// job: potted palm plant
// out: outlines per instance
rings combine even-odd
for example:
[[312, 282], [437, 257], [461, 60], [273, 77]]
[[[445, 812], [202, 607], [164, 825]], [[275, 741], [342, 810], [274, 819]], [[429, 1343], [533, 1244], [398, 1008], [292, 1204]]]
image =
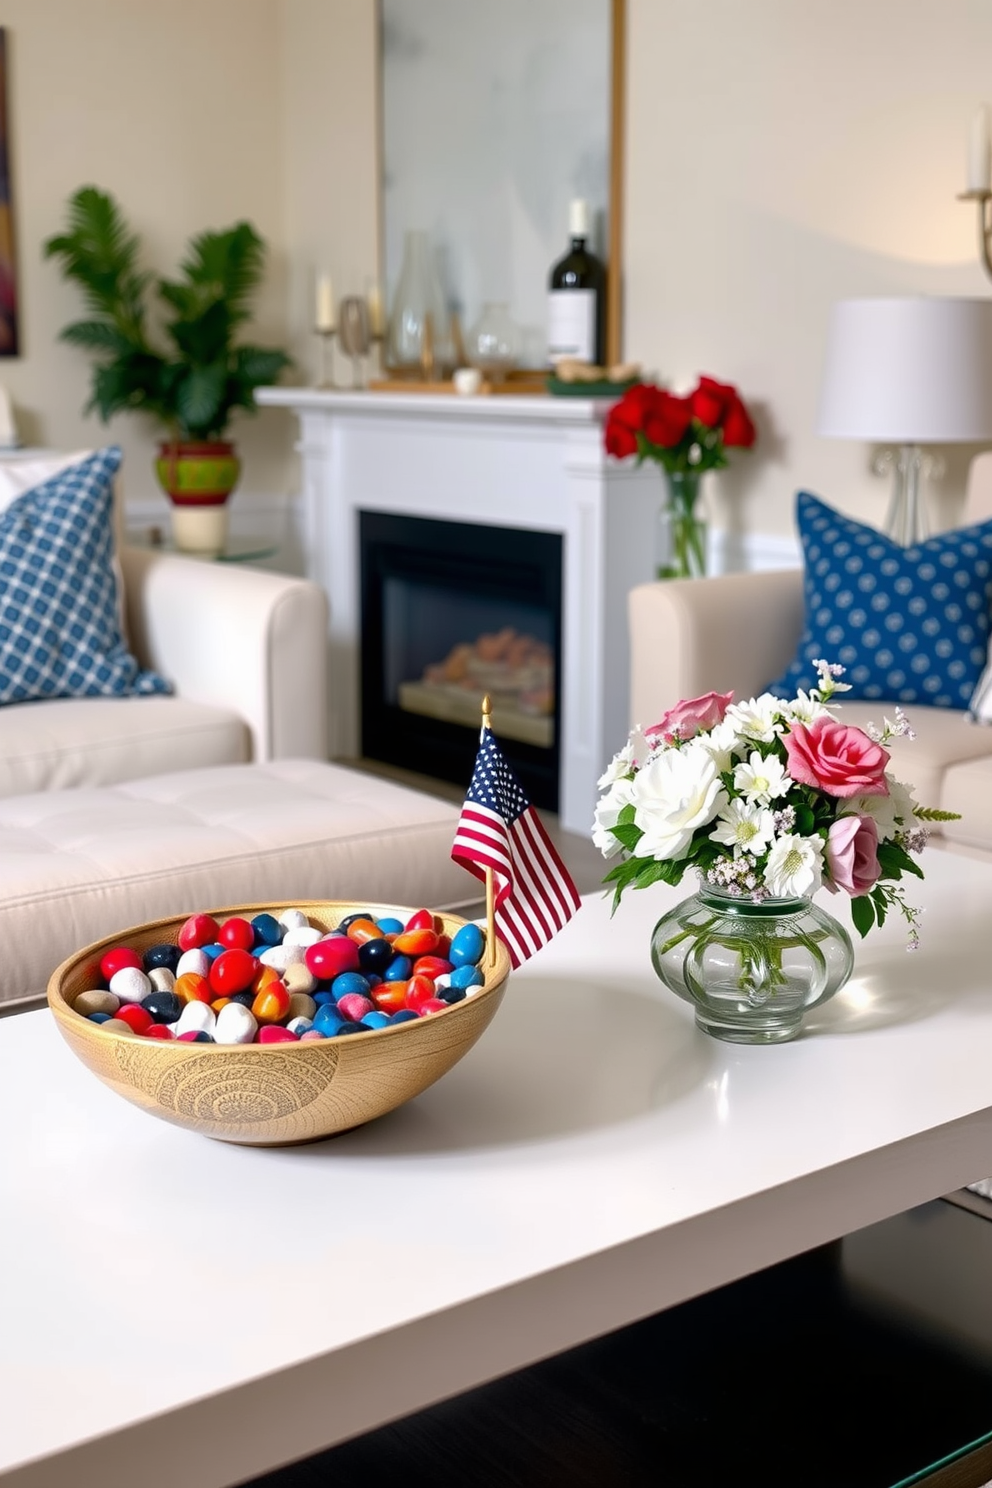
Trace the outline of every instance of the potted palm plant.
[[[94, 359], [91, 396], [85, 411], [96, 409], [105, 422], [120, 411], [145, 412], [166, 431], [156, 462], [156, 476], [172, 503], [174, 537], [178, 548], [215, 554], [223, 549], [227, 526], [227, 501], [240, 475], [240, 461], [226, 432], [234, 409], [255, 413], [254, 390], [275, 380], [290, 360], [283, 351], [235, 342], [236, 333], [249, 318], [248, 304], [261, 279], [266, 248], [251, 224], [243, 221], [224, 231], [206, 231], [190, 239], [177, 279], [159, 278], [139, 266], [140, 243], [111, 195], [88, 185], [69, 198], [67, 230], [46, 240], [43, 255], [59, 260], [63, 276], [81, 286], [89, 315], [63, 328], [60, 338], [87, 351]], [[147, 327], [149, 298], [153, 292], [163, 310], [158, 346]]]

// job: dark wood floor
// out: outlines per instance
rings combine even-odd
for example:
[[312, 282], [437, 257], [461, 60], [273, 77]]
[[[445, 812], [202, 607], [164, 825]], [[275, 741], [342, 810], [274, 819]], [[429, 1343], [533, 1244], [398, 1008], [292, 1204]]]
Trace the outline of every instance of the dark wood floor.
[[[254, 1481], [249, 1488], [358, 1488], [381, 1483], [413, 1488], [722, 1488], [892, 1488], [927, 1465], [992, 1430], [992, 1345], [985, 1358], [903, 1315], [880, 1312], [845, 1284], [838, 1246], [828, 1246]], [[953, 1468], [955, 1488], [978, 1488], [989, 1476], [974, 1457]], [[987, 1227], [992, 1262], [992, 1222], [969, 1215], [962, 1221]]]

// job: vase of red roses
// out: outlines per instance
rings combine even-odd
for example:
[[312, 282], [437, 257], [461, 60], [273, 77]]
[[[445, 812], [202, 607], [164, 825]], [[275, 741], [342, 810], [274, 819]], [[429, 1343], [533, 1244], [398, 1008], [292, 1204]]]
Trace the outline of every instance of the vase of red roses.
[[635, 455], [639, 464], [650, 458], [660, 466], [666, 485], [666, 499], [662, 509], [666, 563], [658, 568], [658, 578], [704, 577], [706, 570], [706, 526], [699, 504], [701, 474], [728, 465], [727, 450], [733, 447], [750, 448], [757, 438], [753, 422], [736, 388], [702, 375], [692, 392], [682, 397], [650, 383], [635, 383], [609, 410], [605, 426], [606, 451], [619, 459]]

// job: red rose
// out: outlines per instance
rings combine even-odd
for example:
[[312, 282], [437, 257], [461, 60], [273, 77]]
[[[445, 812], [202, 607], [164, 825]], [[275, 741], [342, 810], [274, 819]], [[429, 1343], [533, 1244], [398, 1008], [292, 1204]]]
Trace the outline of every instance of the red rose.
[[616, 417], [614, 409], [608, 416], [605, 429], [605, 447], [608, 454], [618, 458], [623, 458], [637, 453], [638, 449], [636, 433]]
[[621, 398], [609, 411], [609, 419], [618, 423], [635, 433], [644, 431], [648, 419], [654, 410], [659, 391], [654, 385], [639, 383], [628, 389]]
[[689, 428], [692, 420], [692, 410], [690, 400], [658, 389], [656, 395], [655, 406], [644, 425], [644, 434], [651, 444], [665, 448], [671, 448], [679, 444]]
[[754, 444], [756, 436], [755, 427], [741, 399], [735, 394], [727, 410], [723, 425], [723, 442], [725, 447], [738, 447], [749, 448]]
[[723, 421], [727, 410], [738, 397], [736, 390], [732, 385], [722, 384], [707, 376], [701, 375], [697, 387], [690, 396], [690, 400], [693, 416], [701, 423], [709, 428], [718, 428]]

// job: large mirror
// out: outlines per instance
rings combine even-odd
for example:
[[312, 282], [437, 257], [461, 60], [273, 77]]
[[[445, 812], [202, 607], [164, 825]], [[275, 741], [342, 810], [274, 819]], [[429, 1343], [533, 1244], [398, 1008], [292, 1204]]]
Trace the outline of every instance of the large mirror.
[[623, 0], [380, 0], [382, 143], [382, 250], [387, 312], [393, 308], [405, 263], [427, 250], [446, 311], [455, 313], [454, 333], [468, 336], [487, 306], [503, 306], [518, 335], [518, 364], [534, 368], [546, 365], [547, 291], [550, 268], [569, 249], [569, 203], [578, 196], [590, 203], [592, 226], [589, 247], [607, 263], [606, 359], [619, 359], [620, 166]]

